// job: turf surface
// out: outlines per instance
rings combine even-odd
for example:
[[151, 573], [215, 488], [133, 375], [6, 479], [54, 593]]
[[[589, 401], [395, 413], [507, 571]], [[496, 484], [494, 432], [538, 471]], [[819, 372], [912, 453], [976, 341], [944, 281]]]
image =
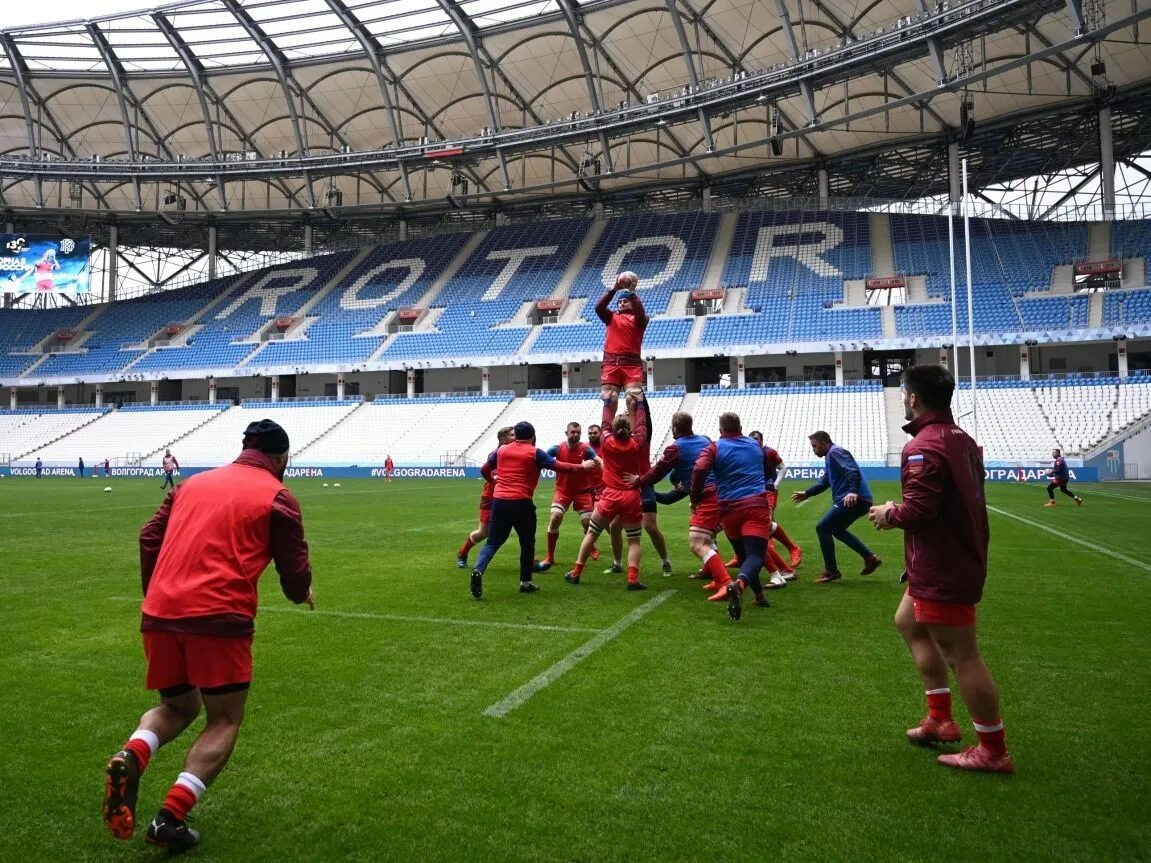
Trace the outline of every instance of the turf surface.
[[[280, 595], [274, 572], [265, 575], [256, 642], [256, 676], [237, 752], [192, 816], [205, 841], [193, 856], [204, 861], [1067, 860], [1143, 860], [1151, 849], [1147, 623], [1151, 597], [1151, 487], [1083, 486], [1087, 504], [1044, 510], [1041, 486], [991, 485], [992, 573], [980, 615], [984, 654], [1000, 683], [1009, 743], [1020, 771], [1013, 777], [962, 774], [935, 765], [933, 753], [906, 744], [902, 734], [924, 711], [913, 666], [890, 622], [900, 594], [901, 535], [855, 526], [886, 562], [868, 579], [844, 549], [844, 581], [820, 587], [813, 527], [827, 499], [780, 507], [779, 518], [809, 553], [799, 581], [735, 624], [685, 576], [696, 567], [686, 548], [686, 504], [661, 511], [677, 574], [664, 579], [645, 539], [647, 593], [631, 593], [593, 564], [578, 588], [561, 582], [579, 538], [569, 515], [557, 564], [530, 597], [516, 592], [514, 537], [489, 568], [484, 601], [473, 601], [454, 552], [474, 522], [478, 484], [459, 481], [345, 481], [339, 489], [304, 479], [291, 484], [301, 500], [316, 573], [317, 612], [297, 610]], [[154, 700], [142, 687], [137, 532], [162, 497], [153, 480], [82, 481], [5, 478], [2, 482], [0, 725], [8, 752], [0, 764], [0, 861], [151, 860], [160, 855], [141, 840], [120, 844], [105, 834], [99, 816], [103, 764]], [[140, 818], [151, 816], [180, 767], [190, 735], [157, 754], [141, 786]], [[484, 712], [590, 642], [596, 648], [501, 719]], [[624, 629], [621, 620], [647, 602], [654, 606]], [[880, 482], [877, 497], [895, 497], [897, 488]], [[549, 485], [536, 496], [544, 518]]]

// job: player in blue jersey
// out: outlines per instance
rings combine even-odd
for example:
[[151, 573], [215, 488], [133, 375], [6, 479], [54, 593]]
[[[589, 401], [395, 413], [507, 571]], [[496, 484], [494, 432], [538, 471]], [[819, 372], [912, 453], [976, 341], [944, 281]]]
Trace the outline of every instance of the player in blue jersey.
[[[669, 473], [678, 490], [690, 487], [694, 467], [701, 451], [712, 443], [709, 437], [693, 433], [693, 417], [687, 412], [676, 412], [672, 418], [673, 443], [667, 446], [658, 461], [642, 476], [626, 475], [625, 479], [639, 488], [652, 487]], [[732, 580], [715, 548], [715, 535], [719, 528], [719, 503], [716, 492], [715, 480], [713, 475], [706, 482], [700, 499], [693, 504], [689, 524], [689, 543], [691, 550], [702, 562], [702, 570], [712, 579], [705, 589], [718, 590], [727, 586]], [[668, 494], [677, 501], [686, 495], [679, 490]]]
[[701, 504], [704, 500], [709, 477], [713, 476], [724, 530], [739, 554], [741, 567], [736, 580], [710, 598], [714, 601], [727, 598], [729, 617], [738, 621], [742, 613], [741, 595], [747, 586], [752, 587], [755, 605], [766, 606], [770, 604], [764, 595], [758, 572], [763, 565], [772, 531], [772, 516], [764, 481], [764, 454], [762, 446], [753, 439], [742, 434], [740, 417], [728, 411], [719, 417], [720, 439], [703, 447], [693, 469], [690, 488], [692, 504]]
[[1043, 506], [1048, 507], [1056, 507], [1054, 493], [1057, 488], [1065, 495], [1073, 498], [1077, 506], [1082, 506], [1083, 500], [1068, 488], [1070, 474], [1066, 461], [1059, 448], [1054, 448], [1051, 453], [1053, 460], [1053, 466], [1047, 473], [1050, 481], [1046, 489], [1049, 499]]
[[860, 574], [869, 576], [883, 563], [866, 545], [847, 529], [857, 520], [868, 514], [873, 498], [870, 488], [857, 463], [849, 451], [833, 442], [827, 431], [816, 431], [809, 438], [814, 454], [825, 459], [825, 471], [820, 480], [804, 491], [795, 492], [791, 499], [797, 503], [831, 489], [834, 504], [821, 519], [816, 528], [824, 563], [824, 570], [815, 582], [823, 584], [839, 580], [842, 576], [837, 563], [834, 541], [838, 539], [862, 557], [865, 564]]

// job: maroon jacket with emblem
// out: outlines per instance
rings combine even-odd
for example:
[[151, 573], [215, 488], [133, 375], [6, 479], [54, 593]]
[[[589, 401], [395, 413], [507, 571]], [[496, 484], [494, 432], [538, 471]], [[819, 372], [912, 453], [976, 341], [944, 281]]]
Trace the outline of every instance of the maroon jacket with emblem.
[[984, 467], [979, 449], [974, 440], [955, 423], [950, 409], [925, 413], [903, 427], [913, 437], [902, 450], [902, 502], [889, 513], [890, 523], [905, 530], [905, 558], [911, 597], [956, 604], [974, 604], [980, 601], [986, 577], [989, 529], [984, 490]]

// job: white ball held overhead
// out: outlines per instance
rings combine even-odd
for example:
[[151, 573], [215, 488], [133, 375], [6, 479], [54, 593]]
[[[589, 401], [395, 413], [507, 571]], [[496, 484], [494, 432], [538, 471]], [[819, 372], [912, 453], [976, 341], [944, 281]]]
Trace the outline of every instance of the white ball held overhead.
[[631, 271], [623, 271], [617, 276], [616, 285], [618, 289], [625, 289], [634, 290], [638, 283], [638, 278], [637, 274]]

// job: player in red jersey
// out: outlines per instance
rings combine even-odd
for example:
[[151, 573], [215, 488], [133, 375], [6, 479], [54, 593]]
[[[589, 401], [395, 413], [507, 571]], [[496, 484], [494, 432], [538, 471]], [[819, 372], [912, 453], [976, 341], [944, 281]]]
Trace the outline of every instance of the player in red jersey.
[[[644, 485], [640, 487], [641, 495], [641, 506], [643, 514], [643, 527], [661, 561], [662, 574], [669, 578], [673, 573], [672, 567], [668, 554], [667, 541], [659, 526], [657, 494], [653, 485]], [[643, 404], [646, 427], [641, 447], [642, 455], [642, 466], [644, 473], [651, 468], [651, 446], [654, 435], [651, 425], [651, 413], [644, 392], [640, 390], [633, 395]], [[613, 565], [604, 574], [623, 571], [619, 555], [623, 546], [623, 523], [617, 516], [609, 527], [613, 552]]]
[[645, 400], [629, 392], [626, 398], [628, 416], [613, 417], [608, 399], [604, 400], [602, 425], [611, 428], [611, 434], [601, 439], [600, 460], [602, 464], [604, 488], [596, 503], [573, 569], [565, 575], [565, 580], [572, 585], [579, 584], [586, 563], [596, 539], [617, 515], [621, 518], [628, 545], [627, 590], [632, 591], [647, 589], [638, 579], [642, 552], [640, 544], [643, 518], [641, 495], [625, 478], [626, 474], [637, 475], [645, 472], [643, 449], [650, 427]]
[[[457, 552], [457, 566], [461, 569], [466, 569], [468, 565], [468, 555], [471, 549], [485, 540], [488, 536], [491, 517], [492, 502], [497, 478], [493, 476], [490, 480], [485, 477], [479, 504], [479, 523], [476, 529], [469, 534], [464, 543]], [[509, 443], [514, 439], [514, 429], [511, 425], [500, 429], [497, 433], [497, 448]], [[494, 449], [485, 461], [490, 460], [495, 453]]]
[[284, 594], [293, 602], [314, 608], [311, 569], [298, 502], [281, 482], [288, 460], [289, 440], [285, 431], [270, 419], [249, 424], [243, 439], [243, 451], [233, 463], [193, 476], [171, 492], [139, 535], [143, 596], [141, 629], [147, 662], [147, 688], [158, 690], [161, 704], [142, 715], [136, 731], [107, 764], [103, 816], [108, 830], [118, 839], [131, 839], [135, 828], [135, 811], [140, 777], [157, 748], [175, 739], [194, 722], [203, 707], [207, 712], [206, 724], [188, 751], [183, 768], [147, 829], [147, 842], [178, 853], [199, 844], [200, 834], [186, 826], [186, 816], [229, 760], [241, 725], [252, 674], [252, 641], [257, 605], [257, 582], [269, 562], [274, 559]]
[[[597, 461], [597, 466], [591, 469], [587, 473], [588, 492], [591, 496], [593, 508], [596, 501], [603, 488], [603, 480], [602, 469]], [[588, 428], [588, 444], [593, 450], [598, 451], [602, 443], [600, 424], [592, 423]], [[591, 560], [598, 560], [600, 556], [597, 546], [593, 544], [591, 552]], [[621, 546], [616, 552], [622, 554], [622, 537]]]
[[535, 429], [530, 422], [522, 421], [513, 426], [514, 440], [491, 454], [481, 470], [485, 478], [496, 477], [496, 484], [493, 496], [490, 532], [471, 574], [470, 590], [474, 599], [481, 600], [483, 592], [482, 579], [489, 563], [514, 530], [520, 544], [520, 593], [533, 593], [540, 589], [532, 580], [535, 561], [536, 511], [533, 499], [542, 469], [551, 469], [558, 473], [581, 473], [594, 466], [594, 460], [589, 459], [580, 464], [560, 462], [536, 447]]
[[902, 375], [903, 402], [908, 423], [903, 430], [913, 437], [904, 447], [901, 460], [902, 502], [872, 506], [867, 515], [877, 529], [903, 528], [907, 589], [895, 613], [895, 625], [908, 646], [926, 691], [928, 714], [917, 727], [907, 730], [907, 738], [918, 744], [958, 742], [963, 734], [952, 717], [948, 670], [953, 671], [980, 743], [957, 754], [939, 755], [938, 761], [948, 767], [1010, 774], [1016, 769], [1006, 746], [997, 685], [979, 653], [976, 632], [976, 604], [980, 601], [986, 579], [989, 532], [982, 457], [978, 446], [954, 421], [951, 406], [955, 383], [951, 372], [937, 364], [908, 367]]
[[388, 482], [392, 481], [395, 468], [394, 462], [389, 453], [385, 459], [384, 465], [385, 471], [385, 478]]
[[[586, 471], [584, 474], [570, 474], [560, 473], [556, 475], [556, 486], [551, 506], [550, 518], [547, 530], [547, 556], [535, 564], [536, 572], [546, 572], [553, 565], [555, 550], [559, 536], [559, 529], [569, 506], [578, 512], [582, 528], [586, 531], [594, 505]], [[582, 442], [582, 426], [574, 420], [567, 425], [565, 442], [547, 449], [547, 453], [558, 461], [573, 463], [580, 463], [597, 457], [595, 452], [589, 445]]]
[[[641, 392], [645, 373], [641, 352], [644, 333], [648, 324], [648, 317], [641, 301], [635, 292], [638, 282], [637, 274], [630, 272], [619, 273], [613, 286], [598, 301], [594, 311], [607, 327], [601, 374], [602, 397], [610, 407], [610, 415], [614, 420], [618, 407], [618, 397], [621, 390], [631, 393]], [[609, 306], [618, 293], [619, 299], [617, 310], [613, 312]]]

